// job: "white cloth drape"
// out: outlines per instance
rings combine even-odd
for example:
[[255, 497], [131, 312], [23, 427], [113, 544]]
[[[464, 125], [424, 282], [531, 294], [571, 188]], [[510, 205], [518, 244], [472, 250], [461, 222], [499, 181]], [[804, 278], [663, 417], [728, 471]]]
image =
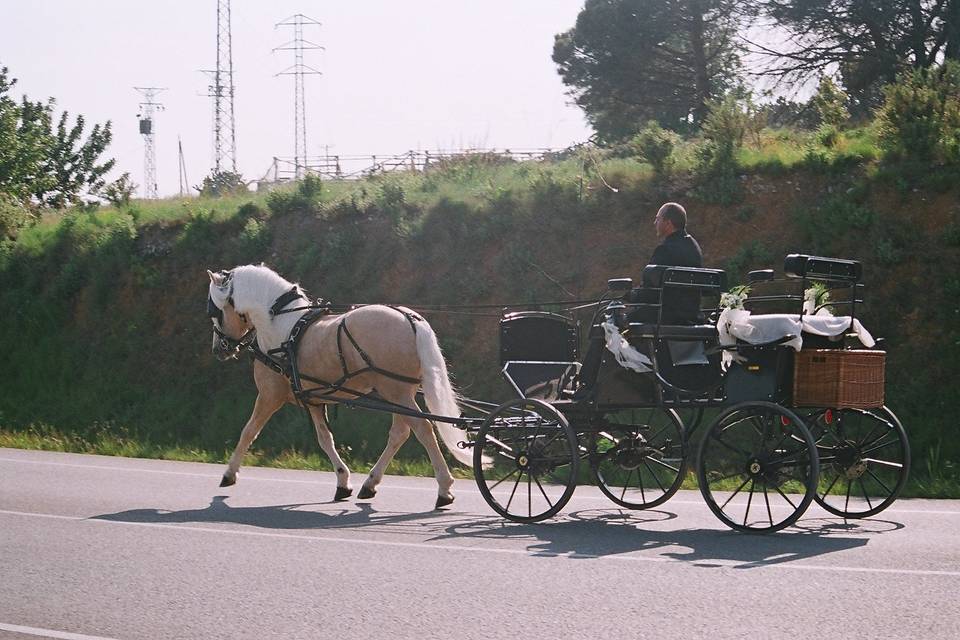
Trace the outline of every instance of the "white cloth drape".
[[[796, 336], [784, 344], [798, 351], [802, 348], [802, 331], [810, 334], [839, 339], [848, 331], [856, 334], [861, 343], [868, 348], [872, 348], [876, 343], [871, 335], [858, 319], [847, 316], [834, 316], [824, 312], [817, 315], [771, 314], [752, 315], [749, 311], [741, 309], [726, 309], [721, 313], [718, 323], [720, 345], [735, 345], [738, 340], [750, 344], [767, 343], [789, 335]], [[728, 367], [731, 361], [738, 359], [733, 352], [725, 351], [723, 357], [724, 368]]]

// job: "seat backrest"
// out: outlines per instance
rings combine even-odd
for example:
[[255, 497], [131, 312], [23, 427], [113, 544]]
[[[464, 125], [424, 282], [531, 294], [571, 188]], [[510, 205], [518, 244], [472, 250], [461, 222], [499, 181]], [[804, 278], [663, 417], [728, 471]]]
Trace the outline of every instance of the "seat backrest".
[[802, 254], [788, 254], [784, 262], [784, 273], [789, 278], [802, 278], [810, 280], [818, 280], [854, 283], [859, 282], [862, 276], [862, 266], [859, 261], [806, 255]]
[[655, 304], [656, 316], [663, 324], [682, 324], [700, 321], [703, 296], [709, 296], [718, 299], [720, 292], [726, 288], [726, 275], [723, 270], [661, 265], [649, 265], [644, 268], [643, 278], [644, 286], [654, 291], [659, 291], [657, 303]]
[[505, 314], [500, 320], [500, 366], [512, 361], [569, 362], [577, 362], [579, 353], [579, 326], [576, 321], [566, 316], [547, 312], [530, 311]]

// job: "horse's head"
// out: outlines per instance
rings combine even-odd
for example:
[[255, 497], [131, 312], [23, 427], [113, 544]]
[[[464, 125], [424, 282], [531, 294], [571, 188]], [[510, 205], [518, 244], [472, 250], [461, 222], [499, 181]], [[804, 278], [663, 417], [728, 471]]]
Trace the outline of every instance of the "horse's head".
[[234, 290], [233, 274], [229, 271], [214, 273], [208, 270], [210, 281], [207, 311], [213, 325], [213, 336], [212, 353], [221, 361], [236, 358], [255, 338], [254, 328], [246, 315], [238, 312], [235, 307], [233, 298]]

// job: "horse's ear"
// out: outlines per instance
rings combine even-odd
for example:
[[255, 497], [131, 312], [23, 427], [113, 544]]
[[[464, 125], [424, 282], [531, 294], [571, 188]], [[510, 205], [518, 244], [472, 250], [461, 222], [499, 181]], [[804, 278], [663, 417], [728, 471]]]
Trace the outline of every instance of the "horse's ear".
[[217, 284], [217, 279], [216, 274], [215, 274], [208, 269], [206, 271], [212, 283]]

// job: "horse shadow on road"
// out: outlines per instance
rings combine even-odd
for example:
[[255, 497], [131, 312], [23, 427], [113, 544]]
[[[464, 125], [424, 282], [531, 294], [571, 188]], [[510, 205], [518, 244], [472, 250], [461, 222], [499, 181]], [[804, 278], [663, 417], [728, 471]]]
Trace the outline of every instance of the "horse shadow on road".
[[805, 560], [866, 546], [872, 537], [904, 528], [901, 523], [876, 519], [855, 521], [836, 518], [802, 519], [794, 526], [772, 535], [752, 535], [717, 529], [664, 529], [660, 524], [677, 518], [676, 514], [663, 510], [630, 511], [613, 508], [575, 511], [545, 523], [525, 524], [453, 511], [401, 512], [379, 511], [369, 503], [299, 503], [263, 506], [230, 507], [227, 496], [215, 496], [206, 508], [174, 511], [142, 508], [93, 517], [98, 520], [175, 525], [192, 523], [234, 524], [273, 530], [312, 532], [330, 530], [348, 530], [392, 535], [441, 548], [446, 545], [477, 545], [513, 542], [532, 557], [565, 557], [585, 560], [636, 554], [646, 560], [683, 562], [699, 567], [755, 568]]

